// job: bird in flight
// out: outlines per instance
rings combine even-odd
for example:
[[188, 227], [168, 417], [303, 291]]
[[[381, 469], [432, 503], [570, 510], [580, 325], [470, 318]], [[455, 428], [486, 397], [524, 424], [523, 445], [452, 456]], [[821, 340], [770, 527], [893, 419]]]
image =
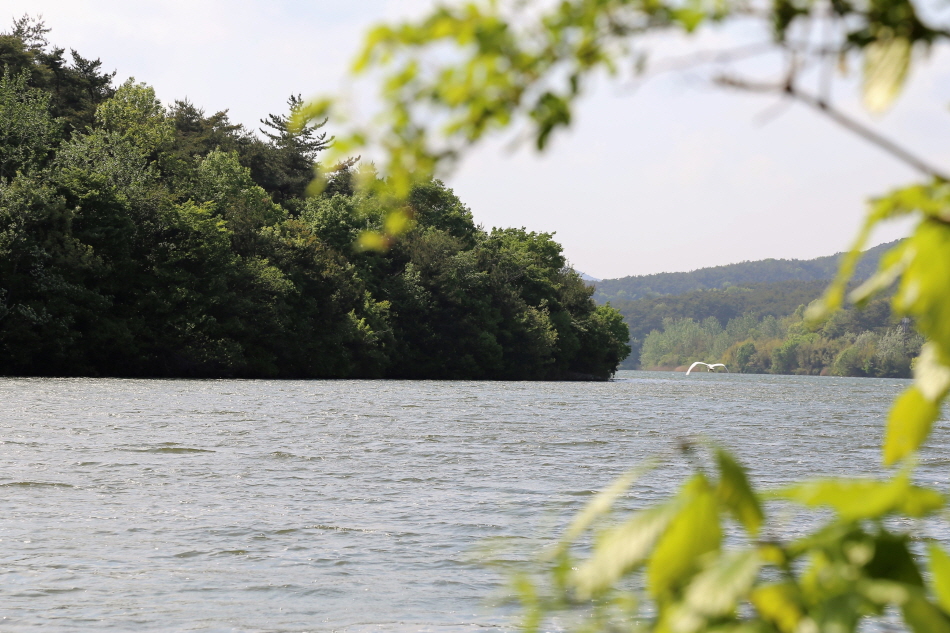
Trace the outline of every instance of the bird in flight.
[[723, 367], [725, 370], [726, 366], [721, 363], [714, 364], [710, 364], [698, 361], [693, 363], [687, 371], [685, 375], [689, 375], [691, 371], [699, 365], [705, 365], [708, 369], [710, 371], [717, 367]]

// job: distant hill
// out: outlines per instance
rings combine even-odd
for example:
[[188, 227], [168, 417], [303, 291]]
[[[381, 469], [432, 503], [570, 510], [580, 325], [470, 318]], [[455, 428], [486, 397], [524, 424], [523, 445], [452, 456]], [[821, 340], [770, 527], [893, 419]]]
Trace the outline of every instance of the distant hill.
[[[832, 279], [836, 273], [841, 253], [808, 260], [767, 259], [699, 269], [689, 272], [663, 273], [623, 277], [618, 279], [607, 279], [593, 283], [595, 287], [594, 299], [599, 303], [610, 302], [616, 306], [618, 301], [630, 301], [648, 297], [679, 295], [699, 290], [723, 289], [734, 286], [792, 281], [826, 281]], [[854, 279], [860, 281], [870, 277], [876, 269], [881, 255], [898, 242], [894, 241], [876, 246], [866, 251], [858, 266]]]
[[601, 282], [602, 280], [591, 276], [581, 271], [576, 271], [582, 280], [589, 282]]

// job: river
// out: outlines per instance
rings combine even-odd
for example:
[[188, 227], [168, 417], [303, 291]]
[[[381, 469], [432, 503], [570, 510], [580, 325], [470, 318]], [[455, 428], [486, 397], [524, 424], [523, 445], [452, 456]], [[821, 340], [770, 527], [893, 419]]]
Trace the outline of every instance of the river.
[[[758, 486], [773, 486], [818, 474], [857, 475], [877, 472], [882, 421], [891, 400], [908, 381], [848, 378], [620, 372], [616, 381], [600, 383], [50, 379], [0, 379], [0, 630], [406, 631], [509, 630], [512, 608], [495, 604], [504, 587], [504, 575], [484, 561], [493, 557], [489, 544], [503, 544], [516, 560], [545, 545], [592, 493], [649, 456], [666, 456], [669, 463], [648, 477], [622, 503], [637, 508], [670, 492], [687, 469], [673, 449], [682, 437], [702, 436], [725, 444], [749, 467]], [[938, 428], [922, 458], [920, 479], [946, 490], [950, 459], [944, 430]], [[781, 528], [793, 533], [803, 527], [791, 520]]]

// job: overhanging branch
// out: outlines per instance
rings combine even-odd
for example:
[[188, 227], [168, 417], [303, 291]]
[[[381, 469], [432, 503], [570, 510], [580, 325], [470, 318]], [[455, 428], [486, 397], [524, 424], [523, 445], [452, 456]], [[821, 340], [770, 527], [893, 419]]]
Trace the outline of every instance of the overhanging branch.
[[827, 116], [840, 125], [918, 171], [941, 180], [950, 182], [950, 176], [897, 143], [864, 125], [835, 107], [825, 100], [798, 89], [791, 80], [781, 84], [758, 83], [727, 76], [721, 76], [716, 79], [717, 83], [723, 86], [752, 92], [781, 94], [800, 102]]

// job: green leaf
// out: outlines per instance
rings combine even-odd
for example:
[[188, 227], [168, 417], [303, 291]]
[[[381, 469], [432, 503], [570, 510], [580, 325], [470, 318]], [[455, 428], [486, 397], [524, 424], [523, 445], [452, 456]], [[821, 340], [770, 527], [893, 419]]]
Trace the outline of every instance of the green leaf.
[[580, 597], [587, 598], [609, 588], [626, 573], [642, 564], [660, 536], [677, 514], [678, 505], [673, 502], [636, 513], [630, 520], [618, 527], [605, 532], [595, 543], [593, 556], [578, 568], [572, 579], [574, 585]]
[[685, 592], [685, 602], [692, 611], [706, 618], [714, 618], [728, 615], [734, 611], [739, 600], [744, 597], [752, 586], [762, 565], [762, 561], [755, 550], [725, 554], [718, 558], [714, 563], [695, 576]]
[[[937, 187], [926, 188], [928, 195], [941, 197], [927, 200], [919, 205], [924, 213], [941, 213], [939, 220], [924, 220], [919, 224], [911, 237], [907, 238], [907, 249], [912, 250], [914, 255], [902, 277], [900, 286], [893, 300], [894, 311], [915, 317], [918, 330], [930, 341], [937, 363], [950, 367], [950, 301], [946, 301], [947, 281], [950, 276], [950, 194], [939, 194]], [[926, 203], [930, 203], [935, 207], [929, 211], [924, 208]]]
[[906, 248], [906, 244], [900, 244], [889, 251], [881, 258], [878, 271], [870, 278], [849, 294], [849, 299], [856, 304], [862, 304], [870, 298], [893, 284], [907, 268], [914, 256], [914, 250]]
[[857, 587], [859, 593], [872, 602], [879, 606], [892, 605], [903, 605], [910, 599], [911, 593], [908, 587], [901, 583], [888, 580], [872, 580], [870, 581], [861, 581]]
[[634, 482], [646, 471], [653, 467], [652, 463], [631, 470], [620, 477], [609, 486], [596, 495], [574, 519], [561, 540], [561, 545], [566, 545], [572, 542], [578, 537], [598, 518], [610, 511], [617, 497], [627, 491]]
[[938, 402], [944, 398], [950, 389], [950, 368], [940, 361], [938, 350], [933, 343], [927, 343], [923, 347], [914, 369], [915, 385], [920, 391], [924, 398], [933, 402]]
[[699, 566], [699, 557], [719, 548], [722, 535], [717, 506], [717, 501], [706, 479], [698, 475], [685, 484], [678, 498], [684, 503], [659, 541], [655, 551], [648, 563], [648, 588], [655, 597], [663, 597], [672, 589], [690, 576]]
[[703, 11], [688, 7], [672, 10], [672, 17], [680, 23], [687, 32], [691, 33], [697, 29], [706, 19], [706, 15]]
[[939, 405], [924, 396], [918, 386], [913, 386], [900, 395], [894, 404], [888, 418], [885, 440], [883, 446], [883, 460], [886, 465], [892, 464], [914, 453], [926, 439], [934, 422], [940, 414]]
[[716, 491], [716, 495], [720, 502], [727, 507], [734, 516], [746, 529], [750, 535], [756, 535], [764, 519], [762, 509], [758, 498], [753, 491], [750, 485], [744, 469], [725, 450], [719, 449], [715, 452], [720, 472], [720, 477]]
[[865, 57], [863, 84], [863, 94], [865, 106], [872, 112], [881, 112], [889, 106], [900, 92], [907, 75], [911, 59], [912, 46], [909, 40], [902, 37], [890, 37], [872, 42], [864, 49]]
[[903, 612], [904, 620], [915, 633], [950, 633], [950, 620], [940, 609], [921, 596], [913, 595], [903, 606]]
[[800, 594], [798, 589], [793, 583], [777, 583], [758, 587], [752, 592], [750, 600], [762, 617], [771, 622], [783, 633], [792, 633], [798, 630], [800, 624], [805, 616]]
[[372, 251], [384, 252], [389, 248], [390, 242], [388, 237], [376, 231], [363, 231], [359, 236], [357, 242], [357, 250]]
[[946, 612], [950, 613], [950, 556], [941, 548], [936, 543], [931, 543], [929, 547], [930, 569], [932, 576], [932, 583], [933, 591], [941, 608]]
[[847, 521], [882, 517], [896, 511], [921, 517], [943, 506], [944, 500], [938, 493], [911, 485], [909, 472], [903, 471], [889, 481], [863, 480], [859, 479], [843, 480], [818, 480], [804, 483], [776, 492], [774, 496], [789, 499], [808, 506], [827, 506], [833, 508], [842, 520]]

